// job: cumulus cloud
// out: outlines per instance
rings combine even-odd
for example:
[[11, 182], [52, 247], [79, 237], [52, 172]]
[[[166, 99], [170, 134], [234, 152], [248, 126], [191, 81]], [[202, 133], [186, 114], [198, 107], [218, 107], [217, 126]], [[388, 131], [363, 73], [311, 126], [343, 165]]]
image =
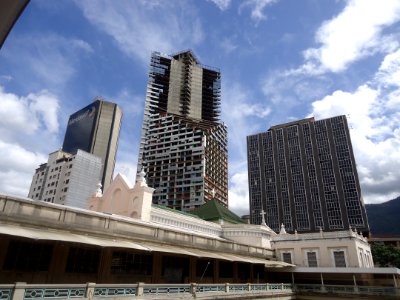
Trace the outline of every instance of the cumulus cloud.
[[34, 171], [39, 165], [39, 164], [47, 161], [47, 157], [40, 153], [30, 151], [16, 144], [7, 143], [0, 140], [0, 191], [3, 193], [13, 194], [18, 196], [22, 196], [26, 197], [28, 194], [30, 185]]
[[58, 119], [59, 102], [56, 96], [45, 90], [35, 93], [31, 93], [26, 96], [21, 96], [11, 93], [5, 92], [3, 87], [0, 86], [0, 188], [0, 192], [8, 193], [20, 196], [27, 196], [34, 171], [40, 164], [47, 161], [47, 155], [43, 154], [37, 149], [45, 148], [52, 144], [51, 138], [57, 134], [59, 126]]
[[244, 215], [249, 214], [249, 200], [248, 185], [248, 181], [247, 170], [242, 172], [236, 173], [230, 178], [230, 188], [228, 193], [229, 201], [229, 209], [233, 210], [237, 214], [240, 216]]
[[315, 35], [315, 42], [320, 45], [318, 48], [310, 48], [304, 51], [305, 64], [295, 71], [299, 72], [319, 74], [326, 71], [339, 72], [347, 68], [349, 64], [362, 58], [373, 54], [379, 51], [386, 52], [391, 51], [398, 46], [397, 38], [388, 35], [382, 36], [382, 30], [400, 20], [400, 2], [396, 0], [378, 1], [351, 0], [347, 4], [343, 11], [331, 20], [324, 22]]
[[5, 92], [3, 87], [0, 86], [0, 132], [2, 132], [3, 136], [13, 134], [32, 134], [40, 128], [55, 134], [58, 131], [59, 125], [57, 116], [59, 108], [59, 103], [56, 96], [45, 90], [43, 90], [37, 93], [31, 93], [26, 96], [20, 96], [10, 93]]
[[81, 8], [85, 17], [100, 30], [105, 32], [113, 38], [120, 49], [128, 55], [138, 59], [147, 65], [151, 52], [156, 50], [165, 53], [170, 54], [197, 45], [203, 38], [203, 32], [201, 23], [194, 10], [190, 7], [188, 3], [177, 1], [119, 1], [115, 2], [101, 1], [76, 1], [75, 3]]
[[0, 140], [0, 163], [2, 171], [13, 171], [11, 170], [20, 171], [27, 171], [33, 174], [35, 168], [37, 168], [40, 163], [47, 161], [47, 157], [42, 154], [30, 151], [16, 144], [7, 143]]
[[376, 76], [376, 80], [377, 80], [383, 85], [386, 87], [391, 86], [395, 86], [399, 87], [400, 85], [400, 49], [398, 49], [398, 50], [394, 52], [387, 55], [384, 59], [380, 66], [379, 70]]
[[[394, 110], [393, 103], [400, 103], [400, 85], [392, 80], [398, 76], [398, 68], [394, 67], [398, 64], [398, 51], [386, 55], [377, 73], [372, 81], [359, 87], [353, 92], [336, 91], [320, 100], [313, 102], [311, 115], [314, 115], [317, 119], [326, 118], [341, 114], [348, 115], [351, 128], [351, 136], [364, 198], [366, 203], [376, 203], [389, 200], [400, 195], [400, 175], [398, 171], [400, 167], [400, 114], [397, 106]], [[398, 85], [393, 89], [394, 84]]]
[[264, 12], [265, 8], [269, 5], [271, 5], [277, 2], [279, 0], [246, 0], [241, 4], [239, 8], [239, 12], [243, 9], [248, 7], [251, 11], [251, 19], [257, 23], [267, 18]]

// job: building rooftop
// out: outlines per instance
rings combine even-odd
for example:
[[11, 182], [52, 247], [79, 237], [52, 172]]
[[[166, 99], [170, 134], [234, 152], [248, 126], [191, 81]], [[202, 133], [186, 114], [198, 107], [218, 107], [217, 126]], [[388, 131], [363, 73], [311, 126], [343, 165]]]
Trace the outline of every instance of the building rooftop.
[[237, 224], [246, 223], [240, 217], [235, 214], [215, 200], [212, 200], [207, 202], [203, 205], [192, 211], [191, 214], [195, 215], [206, 221], [217, 221], [222, 220], [233, 224]]
[[200, 219], [200, 217], [196, 215], [179, 210], [173, 209], [168, 207], [164, 205], [162, 205], [154, 204], [153, 202], [152, 206], [157, 208], [161, 209], [175, 213], [176, 213], [190, 217], [194, 217], [195, 218]]

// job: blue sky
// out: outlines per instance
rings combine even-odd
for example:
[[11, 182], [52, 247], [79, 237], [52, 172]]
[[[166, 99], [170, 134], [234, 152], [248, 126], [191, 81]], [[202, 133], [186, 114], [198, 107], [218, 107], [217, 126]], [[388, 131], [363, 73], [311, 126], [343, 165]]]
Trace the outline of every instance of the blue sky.
[[119, 104], [124, 114], [115, 174], [121, 172], [134, 182], [150, 54], [154, 51], [170, 54], [191, 48], [203, 64], [220, 68], [222, 76], [222, 121], [228, 125], [229, 145], [229, 207], [239, 214], [248, 213], [248, 197], [246, 149], [246, 136], [268, 130], [270, 126], [310, 116], [320, 119], [342, 114], [348, 115], [353, 145], [365, 203], [376, 203], [392, 199], [400, 194], [400, 1], [396, 0], [242, 0], [195, 0], [189, 1], [167, 0], [69, 1], [31, 0], [0, 51], [0, 192], [23, 196], [27, 195], [33, 173], [40, 163], [46, 162], [49, 153], [61, 147], [69, 115], [90, 103], [97, 95]]

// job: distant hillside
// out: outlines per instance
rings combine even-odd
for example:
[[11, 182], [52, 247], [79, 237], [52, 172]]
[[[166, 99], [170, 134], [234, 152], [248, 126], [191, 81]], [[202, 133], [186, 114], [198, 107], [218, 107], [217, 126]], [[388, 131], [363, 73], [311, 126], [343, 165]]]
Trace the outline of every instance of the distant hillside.
[[366, 208], [369, 222], [370, 228], [372, 234], [400, 234], [400, 197], [380, 204], [365, 204]]

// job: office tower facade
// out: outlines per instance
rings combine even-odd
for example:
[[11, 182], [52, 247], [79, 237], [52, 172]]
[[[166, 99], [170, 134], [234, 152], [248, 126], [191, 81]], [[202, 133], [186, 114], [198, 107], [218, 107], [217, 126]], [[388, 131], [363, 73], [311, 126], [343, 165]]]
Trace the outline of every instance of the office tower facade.
[[220, 73], [218, 69], [202, 65], [191, 51], [184, 51], [171, 56], [161, 54], [157, 52], [152, 53], [146, 97], [138, 161], [138, 172], [143, 169], [146, 173], [149, 186], [156, 189], [153, 198], [153, 202], [173, 208], [187, 211], [195, 208], [212, 199], [216, 199], [224, 205], [228, 206], [227, 132], [226, 126], [219, 121], [220, 111]]
[[82, 208], [86, 208], [87, 199], [94, 193], [99, 182], [102, 166], [101, 158], [86, 152], [79, 149], [73, 154], [59, 150], [50, 154], [47, 163], [42, 164], [37, 168], [33, 177], [28, 197], [32, 199], [37, 200]]
[[120, 109], [116, 104], [96, 98], [94, 102], [71, 115], [69, 119], [62, 148], [64, 152], [74, 154], [79, 149], [95, 155], [101, 158], [102, 163], [102, 167], [100, 180], [104, 191], [112, 181], [116, 157], [122, 117], [122, 113]]
[[249, 197], [251, 223], [261, 224], [263, 210], [265, 214], [266, 224], [278, 233], [282, 223], [288, 232], [309, 232], [322, 230], [329, 231], [352, 228], [362, 231], [365, 236], [370, 232], [365, 208], [362, 197], [346, 116], [339, 116], [331, 118], [315, 121], [313, 117], [272, 127], [266, 132], [247, 137]]

